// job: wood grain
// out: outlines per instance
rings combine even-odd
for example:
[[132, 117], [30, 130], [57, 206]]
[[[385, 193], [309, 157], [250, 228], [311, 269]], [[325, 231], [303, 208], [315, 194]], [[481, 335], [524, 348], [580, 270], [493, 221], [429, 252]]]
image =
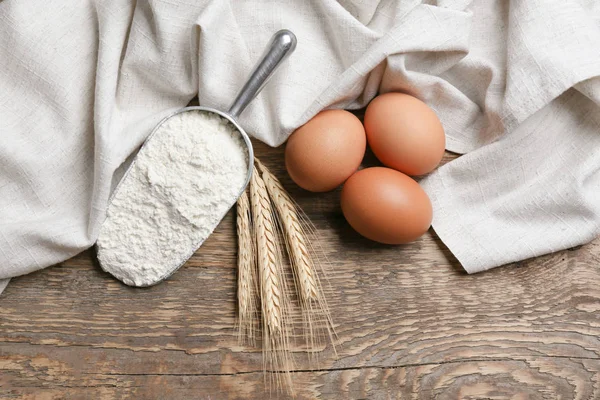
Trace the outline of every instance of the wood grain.
[[[323, 238], [323, 247], [331, 264], [328, 272], [331, 288], [328, 298], [341, 345], [337, 359], [328, 347], [321, 353], [319, 365], [310, 365], [299, 352], [294, 380], [298, 398], [355, 399], [600, 399], [600, 242], [471, 276], [467, 275], [432, 231], [416, 243], [399, 247], [379, 245], [363, 239], [347, 226], [339, 209], [339, 192], [312, 195], [293, 186], [283, 170], [282, 151], [256, 144], [256, 152], [307, 212]], [[208, 241], [177, 274], [159, 286], [141, 289], [126, 287], [100, 270], [91, 249], [55, 267], [14, 279], [0, 298], [0, 398], [36, 399], [168, 399], [289, 398], [284, 394], [273, 392], [264, 384], [260, 350], [238, 346], [233, 326], [235, 321], [235, 227], [231, 211]]]

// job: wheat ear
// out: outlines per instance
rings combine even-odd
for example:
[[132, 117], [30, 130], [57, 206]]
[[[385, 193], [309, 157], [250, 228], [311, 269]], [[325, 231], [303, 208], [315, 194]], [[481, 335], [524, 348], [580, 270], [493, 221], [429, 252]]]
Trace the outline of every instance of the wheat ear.
[[261, 285], [261, 297], [263, 304], [262, 308], [267, 327], [271, 333], [278, 333], [281, 329], [281, 316], [282, 310], [281, 303], [282, 297], [280, 285], [280, 277], [278, 273], [278, 259], [276, 247], [276, 234], [272, 220], [271, 211], [271, 207], [269, 199], [266, 195], [266, 191], [262, 179], [255, 173], [252, 178], [251, 187], [252, 208], [255, 225], [255, 236], [257, 243], [257, 251], [260, 281]]
[[279, 181], [259, 160], [254, 159], [260, 170], [268, 192], [277, 212], [278, 221], [284, 234], [285, 242], [298, 292], [303, 315], [306, 341], [312, 353], [321, 345], [315, 334], [322, 328], [326, 330], [332, 343], [335, 334], [330, 313], [318, 274], [323, 268], [319, 262], [315, 263], [315, 258], [311, 254], [312, 246], [304, 226], [309, 221], [303, 221], [301, 210], [292, 200]]
[[264, 165], [257, 160], [257, 164], [262, 173], [263, 180], [275, 207], [285, 235], [288, 245], [289, 256], [291, 264], [294, 269], [298, 279], [299, 299], [304, 303], [317, 299], [319, 295], [315, 278], [313, 264], [307, 247], [305, 234], [300, 223], [297, 212], [291, 200], [279, 181]]
[[238, 257], [238, 339], [241, 344], [247, 341], [251, 344], [255, 343], [257, 308], [257, 276], [255, 250], [255, 244], [252, 238], [251, 223], [251, 216], [249, 199], [245, 190], [237, 201], [237, 217]]
[[273, 369], [284, 374], [276, 374], [278, 384], [282, 384], [281, 377], [285, 378], [289, 390], [293, 392], [293, 388], [290, 375], [290, 358], [288, 337], [289, 329], [287, 322], [287, 300], [285, 282], [282, 269], [280, 244], [277, 229], [273, 219], [273, 212], [269, 196], [263, 180], [255, 169], [250, 184], [250, 194], [254, 235], [256, 242], [256, 250], [261, 299], [263, 348], [264, 362], [268, 362]]

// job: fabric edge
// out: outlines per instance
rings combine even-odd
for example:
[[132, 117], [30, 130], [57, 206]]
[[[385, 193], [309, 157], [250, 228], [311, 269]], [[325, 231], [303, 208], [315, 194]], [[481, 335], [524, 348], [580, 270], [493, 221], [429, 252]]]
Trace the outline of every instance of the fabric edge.
[[[475, 254], [467, 254], [469, 246], [460, 245], [459, 240], [468, 240], [471, 236], [469, 230], [462, 224], [461, 219], [456, 216], [451, 215], [451, 207], [447, 206], [437, 193], [443, 193], [443, 189], [439, 186], [443, 185], [442, 180], [436, 175], [431, 175], [423, 183], [423, 188], [429, 196], [431, 201], [434, 212], [432, 227], [438, 237], [456, 258], [464, 270], [469, 274], [473, 274], [487, 269], [482, 267], [482, 263], [473, 262], [473, 259], [479, 259]], [[472, 244], [477, 244], [474, 239]]]
[[10, 278], [6, 279], [4, 279], [0, 280], [0, 295], [1, 295], [7, 286], [10, 281]]

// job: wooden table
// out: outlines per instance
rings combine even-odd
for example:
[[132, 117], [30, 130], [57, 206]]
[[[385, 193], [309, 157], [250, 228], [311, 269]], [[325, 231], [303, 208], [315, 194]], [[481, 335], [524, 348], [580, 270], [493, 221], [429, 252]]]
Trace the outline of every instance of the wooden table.
[[[275, 172], [316, 225], [331, 263], [329, 274], [334, 291], [329, 298], [339, 339], [339, 357], [335, 358], [330, 347], [321, 354], [318, 368], [300, 363], [293, 377], [298, 398], [439, 399], [600, 399], [600, 240], [585, 246], [471, 276], [466, 274], [433, 231], [412, 245], [393, 247], [375, 244], [354, 233], [345, 222], [339, 207], [339, 193], [312, 194], [301, 191], [288, 179], [283, 168], [282, 150], [257, 145], [257, 154]], [[231, 211], [200, 251], [168, 281], [147, 289], [128, 288], [100, 270], [91, 249], [57, 266], [13, 280], [0, 298], [0, 398], [54, 399], [186, 399], [269, 398], [264, 382], [260, 350], [238, 345], [234, 332], [236, 244], [233, 215]], [[272, 399], [288, 397], [273, 391]]]

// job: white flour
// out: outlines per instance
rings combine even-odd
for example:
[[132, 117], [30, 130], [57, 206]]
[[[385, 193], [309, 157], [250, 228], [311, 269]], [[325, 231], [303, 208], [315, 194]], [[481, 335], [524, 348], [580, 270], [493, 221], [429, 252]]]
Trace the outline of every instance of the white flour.
[[187, 111], [173, 116], [162, 125], [139, 153], [133, 166], [120, 185], [107, 211], [107, 218], [102, 226], [97, 243], [98, 255], [102, 268], [128, 285], [145, 286], [155, 284], [175, 271], [212, 232], [224, 215], [236, 201], [245, 182], [248, 170], [248, 158], [247, 149], [241, 136], [230, 122], [216, 114], [200, 111]]

